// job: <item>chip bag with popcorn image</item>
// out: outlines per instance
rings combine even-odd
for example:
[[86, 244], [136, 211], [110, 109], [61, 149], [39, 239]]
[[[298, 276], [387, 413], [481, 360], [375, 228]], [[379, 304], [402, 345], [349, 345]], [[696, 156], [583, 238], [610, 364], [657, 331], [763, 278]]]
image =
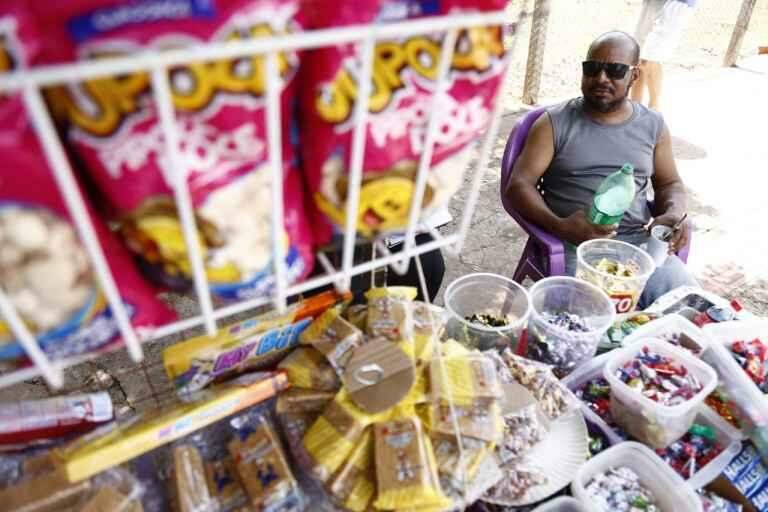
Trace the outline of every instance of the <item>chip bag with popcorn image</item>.
[[[198, 243], [212, 291], [222, 300], [240, 300], [263, 295], [274, 285], [271, 230], [273, 204], [265, 112], [266, 58], [261, 54], [226, 60], [196, 62], [171, 68], [168, 75], [183, 169], [173, 169], [165, 145], [148, 71], [90, 79], [48, 91], [49, 104], [65, 128], [69, 144], [80, 158], [91, 181], [104, 198], [105, 210], [113, 213], [127, 246], [136, 255], [144, 272], [153, 280], [178, 291], [191, 288], [192, 270], [173, 194], [174, 171], [186, 174], [196, 222]], [[47, 12], [40, 6], [38, 14], [49, 34], [42, 52], [44, 63], [104, 59], [151, 50], [156, 51], [291, 33], [303, 30], [298, 0], [178, 0], [178, 9], [165, 9], [163, 0], [146, 0], [128, 3], [111, 0], [70, 0], [60, 9]], [[284, 217], [283, 247], [289, 285], [307, 276], [313, 265], [312, 238], [304, 211], [304, 197], [294, 149], [296, 130], [292, 128], [292, 110], [300, 53], [293, 51], [277, 54], [280, 89]]]
[[[0, 94], [0, 197], [0, 285], [21, 318], [50, 357], [57, 358], [82, 353], [105, 346], [119, 339], [119, 330], [62, 198], [50, 171], [21, 97], [18, 93]], [[133, 325], [138, 329], [148, 329], [171, 321], [175, 315], [155, 298], [154, 292], [139, 275], [129, 255], [104, 224], [92, 216], [91, 220]], [[0, 5], [0, 73], [26, 68], [37, 52], [40, 36], [30, 14], [18, 5], [3, 1]], [[5, 321], [0, 321], [0, 359], [20, 359], [25, 354]]]
[[[440, 113], [434, 150], [422, 202], [422, 216], [426, 217], [445, 207], [454, 193], [461, 186], [463, 172], [470, 160], [474, 146], [491, 119], [493, 103], [502, 82], [505, 54], [502, 26], [483, 26], [460, 30], [450, 67], [446, 94], [433, 100], [444, 33], [377, 40], [374, 49], [371, 89], [360, 197], [356, 221], [357, 232], [366, 237], [403, 231], [407, 226], [420, 156], [424, 151], [430, 112]], [[302, 144], [304, 171], [314, 201], [318, 242], [326, 243], [345, 227], [349, 169], [355, 108], [359, 87], [362, 45], [347, 44], [308, 51], [301, 67], [301, 126], [313, 144]], [[343, 3], [337, 10], [324, 9], [322, 0], [306, 0], [307, 21], [312, 28], [326, 28], [335, 24], [379, 23], [415, 17], [504, 8], [504, 0], [469, 1], [465, 0], [416, 1], [396, 0], [376, 0]]]

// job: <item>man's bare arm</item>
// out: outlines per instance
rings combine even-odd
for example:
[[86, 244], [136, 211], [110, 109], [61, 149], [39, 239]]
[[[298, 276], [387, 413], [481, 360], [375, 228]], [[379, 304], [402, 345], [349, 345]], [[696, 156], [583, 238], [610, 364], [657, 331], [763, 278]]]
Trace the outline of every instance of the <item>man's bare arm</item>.
[[[654, 153], [654, 173], [652, 179], [654, 191], [654, 204], [652, 213], [655, 217], [652, 226], [660, 224], [671, 226], [681, 219], [687, 210], [687, 193], [683, 182], [678, 173], [672, 150], [672, 144], [670, 131], [665, 123]], [[678, 231], [670, 242], [670, 252], [675, 252], [687, 244], [690, 234], [690, 228], [687, 224]]]

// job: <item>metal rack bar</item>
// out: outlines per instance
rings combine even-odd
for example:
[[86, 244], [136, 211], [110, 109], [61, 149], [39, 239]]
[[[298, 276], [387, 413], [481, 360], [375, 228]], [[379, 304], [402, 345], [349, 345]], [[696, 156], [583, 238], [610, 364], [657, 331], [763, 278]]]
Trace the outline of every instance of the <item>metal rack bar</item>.
[[167, 70], [161, 67], [154, 67], [151, 77], [153, 90], [166, 148], [169, 158], [173, 183], [169, 184], [172, 188], [188, 256], [193, 274], [194, 286], [201, 312], [203, 316], [206, 332], [212, 336], [216, 331], [216, 322], [213, 316], [213, 305], [200, 245], [198, 231], [192, 207], [192, 203], [187, 178], [187, 168], [180, 154], [178, 133], [176, 129], [176, 122]]

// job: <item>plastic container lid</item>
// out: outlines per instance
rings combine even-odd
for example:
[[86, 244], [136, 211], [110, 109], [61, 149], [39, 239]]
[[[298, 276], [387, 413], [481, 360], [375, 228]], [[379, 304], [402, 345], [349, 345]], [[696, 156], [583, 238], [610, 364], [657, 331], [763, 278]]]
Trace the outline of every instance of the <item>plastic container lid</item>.
[[698, 355], [702, 354], [709, 346], [709, 339], [700, 328], [682, 316], [677, 314], [670, 314], [650, 322], [638, 328], [624, 339], [624, 346], [627, 347], [650, 338], [659, 338], [669, 334], [685, 334], [693, 347], [697, 350]]
[[[681, 437], [690, 428], [696, 413], [695, 409], [714, 389], [718, 383], [717, 375], [711, 367], [686, 351], [661, 340], [651, 340], [645, 343], [638, 343], [622, 349], [611, 355], [604, 368], [604, 376], [611, 386], [611, 408], [615, 421], [635, 438], [656, 448], [663, 448]], [[669, 357], [685, 366], [701, 383], [702, 389], [690, 399], [680, 404], [672, 406], [662, 405], [636, 392], [615, 376], [616, 370], [633, 358], [646, 346], [652, 351]]]
[[[445, 304], [449, 314], [448, 324], [446, 328], [448, 335], [468, 346], [485, 350], [507, 344], [515, 345], [523, 328], [527, 323], [531, 310], [531, 303], [527, 290], [515, 281], [502, 276], [490, 273], [477, 273], [464, 276], [453, 281], [445, 290]], [[490, 314], [503, 317], [511, 315], [515, 320], [503, 327], [489, 327], [470, 322], [464, 319], [475, 314]]]
[[587, 512], [587, 510], [577, 499], [570, 497], [562, 496], [547, 502], [533, 510], [533, 512]]
[[[752, 340], [759, 337], [768, 344], [768, 320], [759, 319], [706, 324], [702, 330], [709, 339], [711, 349], [701, 357], [714, 367], [720, 379], [719, 387], [738, 410], [735, 411], [746, 430], [754, 426], [768, 426], [768, 398], [760, 390], [736, 361], [730, 351], [732, 343], [739, 340]], [[745, 421], [753, 425], [744, 425]]]
[[647, 447], [637, 442], [625, 442], [612, 447], [589, 460], [580, 468], [571, 486], [572, 492], [588, 510], [596, 512], [605, 512], [590, 497], [586, 491], [586, 486], [594, 476], [612, 467], [628, 467], [638, 475], [642, 485], [649, 489], [656, 499], [657, 504], [662, 512], [701, 512], [702, 508], [701, 502], [693, 490], [683, 482], [682, 478], [678, 475]]
[[[577, 249], [577, 277], [592, 283], [604, 290], [611, 298], [615, 305], [616, 313], [625, 313], [634, 309], [648, 279], [656, 267], [654, 261], [646, 251], [634, 245], [621, 241], [609, 239], [595, 239], [580, 244]], [[621, 277], [599, 270], [595, 266], [603, 257], [624, 264], [634, 262], [639, 268], [639, 273], [631, 277]]]

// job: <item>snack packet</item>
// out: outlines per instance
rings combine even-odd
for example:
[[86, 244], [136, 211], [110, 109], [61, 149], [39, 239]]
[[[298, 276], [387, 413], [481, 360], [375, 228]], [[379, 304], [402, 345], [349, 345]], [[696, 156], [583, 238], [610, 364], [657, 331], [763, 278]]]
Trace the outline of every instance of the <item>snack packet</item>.
[[[466, 405], [454, 405], [453, 411], [456, 417], [461, 435], [493, 443], [500, 441], [503, 431], [503, 424], [499, 405], [496, 399], [484, 398], [475, 398], [472, 402]], [[428, 426], [433, 432], [456, 436], [449, 402], [433, 398], [428, 411]]]
[[205, 464], [206, 478], [209, 492], [216, 500], [222, 510], [228, 511], [244, 505], [247, 498], [244, 490], [238, 478], [236, 469], [231, 456], [226, 456], [225, 458]]
[[462, 493], [464, 489], [464, 482], [468, 482], [474, 479], [483, 460], [494, 448], [494, 444], [468, 437], [462, 437], [463, 457], [460, 457], [457, 440], [454, 435], [431, 433], [430, 439], [434, 452], [437, 467], [441, 482], [447, 482], [452, 489]]
[[444, 397], [450, 396], [454, 403], [464, 405], [471, 403], [476, 398], [498, 398], [502, 396], [500, 384], [496, 375], [493, 361], [480, 354], [472, 354], [459, 357], [445, 357], [441, 360], [433, 359], [430, 366], [430, 379], [433, 395]]
[[300, 490], [288, 464], [279, 441], [268, 422], [262, 418], [255, 425], [239, 430], [235, 438], [227, 445], [240, 478], [252, 505], [258, 510], [275, 510], [300, 511], [302, 500], [299, 494]]
[[371, 429], [367, 429], [353, 450], [346, 462], [336, 474], [329, 487], [330, 493], [344, 505], [344, 507], [354, 512], [363, 512], [368, 508], [376, 492], [376, 473], [374, 463], [374, 448], [373, 435]]
[[[103, 76], [49, 90], [49, 102], [64, 127], [69, 143], [82, 161], [89, 176], [104, 199], [106, 209], [118, 221], [123, 240], [140, 261], [145, 274], [157, 282], [176, 290], [188, 290], [192, 283], [192, 271], [173, 194], [175, 172], [185, 173], [197, 226], [197, 239], [212, 292], [224, 300], [242, 300], [260, 296], [273, 287], [270, 225], [273, 207], [265, 111], [266, 59], [262, 54], [227, 60], [198, 62], [170, 68], [169, 79], [183, 169], [174, 169], [167, 152], [152, 91], [150, 74], [142, 71], [116, 76]], [[54, 9], [34, 3], [47, 35], [42, 60], [47, 63], [80, 60], [89, 61], [129, 55], [148, 50], [162, 50], [299, 32], [304, 26], [298, 0], [219, 0], [215, 3], [185, 0], [179, 8], [169, 9], [164, 0], [146, 0], [137, 4], [116, 3], [112, 0], [72, 0]], [[294, 283], [310, 271], [313, 264], [312, 237], [304, 212], [303, 188], [298, 174], [291, 130], [291, 107], [300, 57], [296, 51], [277, 54], [280, 83], [284, 218], [283, 240], [288, 283]]]
[[300, 337], [300, 343], [312, 346], [324, 354], [340, 378], [342, 376], [355, 348], [361, 346], [365, 341], [362, 332], [343, 318], [338, 308], [330, 308], [307, 327]]
[[[358, 233], [367, 237], [404, 229], [407, 223], [419, 159], [424, 150], [429, 112], [441, 112], [430, 170], [422, 203], [423, 218], [444, 207], [462, 182], [462, 177], [475, 143], [490, 121], [493, 102], [501, 84], [505, 53], [501, 27], [477, 27], [460, 32], [450, 69], [446, 94], [434, 103], [433, 98], [443, 33], [377, 40], [375, 47], [361, 190], [356, 222]], [[302, 69], [301, 110], [302, 126], [311, 135], [312, 144], [302, 145], [306, 175], [317, 212], [318, 221], [313, 223], [321, 243], [325, 243], [345, 226], [348, 178], [353, 128], [353, 114], [358, 93], [362, 45], [344, 44], [308, 51]], [[474, 10], [503, 9], [507, 3], [503, 0], [418, 2], [408, 0], [353, 2], [354, 8], [327, 9], [324, 0], [308, 0], [305, 5], [312, 28], [380, 22]]]
[[205, 470], [201, 456], [198, 450], [193, 445], [178, 445], [173, 450], [174, 465], [171, 479], [174, 487], [174, 499], [178, 512], [212, 512], [217, 509], [215, 501], [211, 497], [207, 484]]
[[374, 426], [377, 485], [377, 498], [373, 505], [378, 509], [397, 510], [408, 507], [447, 507], [452, 503], [443, 493], [439, 483], [433, 453], [418, 418], [414, 417], [388, 422], [378, 423]]
[[394, 342], [413, 341], [413, 311], [412, 302], [417, 294], [417, 289], [409, 287], [390, 287], [386, 288], [373, 288], [364, 293], [368, 302], [367, 333], [374, 338], [382, 337]]
[[287, 372], [289, 381], [294, 387], [325, 391], [337, 391], [340, 386], [339, 378], [322, 353], [311, 347], [298, 347], [278, 364], [278, 368]]
[[[3, 241], [0, 253], [0, 285], [49, 358], [58, 358], [79, 354], [103, 347], [120, 339], [118, 327], [48, 165], [20, 95], [0, 93], [0, 158], [3, 163], [0, 173], [0, 237]], [[156, 299], [154, 291], [143, 282], [129, 256], [101, 221], [93, 216], [89, 207], [89, 216], [132, 323], [136, 329], [151, 329], [174, 319], [174, 314]], [[0, 72], [21, 70], [37, 59], [41, 38], [25, 4], [3, 1], [0, 5]], [[25, 354], [5, 322], [0, 320], [0, 359], [20, 358]]]
[[277, 400], [276, 408], [277, 414], [292, 413], [316, 412], [319, 414], [335, 396], [333, 392], [298, 388], [291, 388], [280, 393]]

